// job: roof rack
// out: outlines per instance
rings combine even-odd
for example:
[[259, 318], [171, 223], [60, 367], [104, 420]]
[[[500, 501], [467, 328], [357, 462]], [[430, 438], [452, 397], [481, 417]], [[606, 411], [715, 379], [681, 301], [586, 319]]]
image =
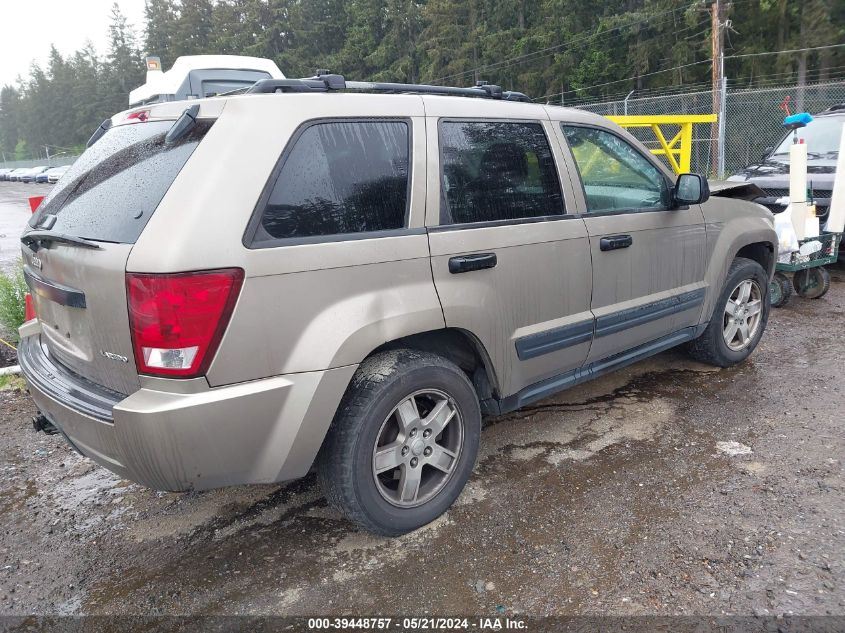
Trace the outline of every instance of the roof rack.
[[346, 91], [379, 92], [394, 94], [409, 93], [472, 97], [510, 101], [531, 102], [530, 98], [521, 92], [503, 91], [501, 87], [484, 82], [478, 82], [475, 87], [457, 87], [422, 84], [348, 81], [341, 75], [333, 74], [326, 70], [318, 70], [316, 76], [299, 79], [267, 79], [258, 81], [244, 93], [297, 93]]

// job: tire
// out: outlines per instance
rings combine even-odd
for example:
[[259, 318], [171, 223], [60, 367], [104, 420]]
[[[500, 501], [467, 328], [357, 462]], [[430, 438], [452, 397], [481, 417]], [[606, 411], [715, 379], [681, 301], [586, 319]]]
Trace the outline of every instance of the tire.
[[810, 299], [817, 299], [823, 297], [828, 291], [830, 287], [831, 281], [829, 273], [824, 267], [815, 267], [797, 271], [793, 277], [793, 283], [796, 293], [803, 298]]
[[777, 308], [784, 306], [788, 303], [792, 295], [792, 284], [787, 276], [780, 272], [776, 272], [772, 280], [769, 285], [770, 303], [772, 307]]
[[[689, 351], [694, 358], [702, 362], [721, 367], [729, 367], [744, 361], [755, 349], [766, 327], [770, 309], [768, 276], [760, 264], [752, 260], [737, 257], [732, 263], [722, 290], [717, 300], [709, 323], [703, 334], [689, 345]], [[758, 296], [759, 311], [753, 315], [747, 312], [738, 313], [740, 319], [746, 321], [746, 341], [740, 346], [743, 331], [737, 329], [734, 333], [735, 338], [730, 346], [726, 338], [730, 333], [731, 319], [727, 311], [729, 301], [745, 282], [752, 282], [745, 286], [752, 289], [752, 296]]]
[[[357, 370], [343, 398], [317, 459], [318, 478], [329, 503], [343, 512], [352, 522], [369, 531], [383, 536], [398, 536], [426, 525], [446, 511], [460, 494], [470, 476], [477, 457], [481, 428], [481, 414], [477, 395], [467, 376], [453, 363], [435, 354], [407, 349], [400, 349], [379, 353], [365, 360]], [[430, 413], [436, 409], [442, 414], [440, 420], [447, 420], [440, 433], [431, 433]], [[402, 464], [376, 475], [378, 469], [395, 462]], [[380, 464], [376, 459], [376, 450], [386, 458]], [[416, 475], [421, 483], [412, 497]], [[441, 468], [436, 468], [429, 463], [439, 459]]]

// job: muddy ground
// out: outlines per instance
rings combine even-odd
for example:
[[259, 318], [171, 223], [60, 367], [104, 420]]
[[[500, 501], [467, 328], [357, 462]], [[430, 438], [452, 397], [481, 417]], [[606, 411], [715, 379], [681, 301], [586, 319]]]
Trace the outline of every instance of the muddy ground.
[[843, 413], [845, 402], [843, 315], [845, 308], [845, 270], [838, 270], [831, 293], [817, 302], [797, 300], [773, 313], [763, 342], [750, 361], [731, 370], [714, 370], [673, 351], [486, 424], [478, 466], [460, 502], [436, 523], [399, 539], [377, 538], [355, 530], [325, 503], [312, 478], [282, 486], [247, 487], [192, 494], [155, 493], [122, 480], [71, 451], [59, 438], [32, 433], [33, 405], [25, 393], [6, 389], [0, 396], [0, 615], [23, 614], [481, 614], [563, 615], [586, 614], [845, 614], [845, 509]]

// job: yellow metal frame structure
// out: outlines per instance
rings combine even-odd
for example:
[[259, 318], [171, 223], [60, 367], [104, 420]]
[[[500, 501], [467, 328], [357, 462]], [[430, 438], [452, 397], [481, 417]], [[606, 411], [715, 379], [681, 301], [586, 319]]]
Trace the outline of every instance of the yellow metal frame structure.
[[[717, 114], [707, 114], [703, 115], [635, 115], [607, 116], [607, 118], [624, 128], [651, 128], [661, 148], [650, 150], [652, 154], [665, 157], [670, 166], [676, 174], [687, 173], [691, 169], [692, 132], [694, 124], [713, 123], [717, 121]], [[678, 132], [668, 141], [661, 126], [678, 126]]]

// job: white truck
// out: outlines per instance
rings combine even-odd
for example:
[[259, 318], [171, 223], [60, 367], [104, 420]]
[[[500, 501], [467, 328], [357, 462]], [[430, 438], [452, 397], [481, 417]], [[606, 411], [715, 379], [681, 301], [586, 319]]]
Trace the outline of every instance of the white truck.
[[146, 83], [130, 92], [129, 99], [129, 107], [169, 101], [203, 98], [247, 87], [262, 79], [285, 79], [284, 75], [273, 61], [269, 59], [245, 56], [227, 55], [197, 55], [178, 57], [169, 71], [162, 71], [160, 59], [156, 57], [146, 57]]

